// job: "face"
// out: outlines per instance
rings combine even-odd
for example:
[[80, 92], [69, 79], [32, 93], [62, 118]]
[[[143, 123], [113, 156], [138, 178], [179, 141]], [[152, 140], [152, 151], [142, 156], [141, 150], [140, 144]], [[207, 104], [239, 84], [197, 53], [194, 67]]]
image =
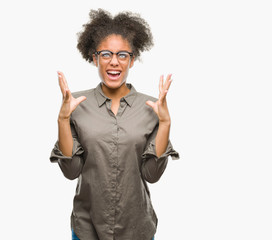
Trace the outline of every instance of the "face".
[[[113, 54], [111, 58], [104, 54], [104, 55], [100, 54], [95, 56], [93, 53], [93, 59], [94, 63], [98, 68], [99, 75], [103, 83], [108, 87], [112, 89], [116, 89], [122, 86], [126, 81], [127, 75], [128, 77], [129, 69], [133, 66], [134, 60], [134, 56], [132, 57], [125, 58], [120, 53], [119, 56]], [[129, 42], [121, 36], [113, 34], [103, 40], [97, 48], [97, 52], [104, 50], [107, 50], [116, 53], [123, 51], [132, 52]]]

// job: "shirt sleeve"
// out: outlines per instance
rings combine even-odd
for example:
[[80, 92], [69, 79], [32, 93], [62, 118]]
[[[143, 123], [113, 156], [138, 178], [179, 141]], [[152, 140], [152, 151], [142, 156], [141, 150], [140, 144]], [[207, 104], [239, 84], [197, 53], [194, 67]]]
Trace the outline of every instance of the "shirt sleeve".
[[57, 162], [65, 177], [71, 180], [77, 178], [80, 174], [82, 170], [83, 164], [84, 164], [83, 157], [84, 150], [80, 143], [79, 143], [74, 125], [71, 119], [70, 123], [73, 140], [73, 143], [72, 156], [65, 156], [61, 151], [59, 147], [59, 143], [57, 140], [56, 142], [50, 156], [50, 160], [52, 163]]
[[150, 183], [154, 183], [158, 181], [162, 175], [166, 168], [168, 161], [168, 157], [171, 156], [172, 160], [178, 160], [179, 158], [179, 153], [174, 150], [170, 140], [168, 141], [168, 145], [165, 152], [159, 157], [156, 154], [156, 150], [155, 139], [157, 134], [158, 128], [157, 126], [149, 138], [144, 152], [142, 155], [143, 162], [142, 163], [142, 167], [141, 167], [143, 178]]

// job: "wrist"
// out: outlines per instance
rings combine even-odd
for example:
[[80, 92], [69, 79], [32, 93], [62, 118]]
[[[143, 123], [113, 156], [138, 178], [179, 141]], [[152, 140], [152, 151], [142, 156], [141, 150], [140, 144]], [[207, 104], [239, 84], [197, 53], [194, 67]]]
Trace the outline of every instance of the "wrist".
[[168, 120], [159, 120], [159, 125], [164, 125], [162, 126], [170, 127], [171, 125], [171, 120], [170, 119]]
[[59, 116], [57, 120], [59, 124], [60, 123], [66, 123], [66, 122], [70, 123], [70, 117], [67, 117], [69, 118]]

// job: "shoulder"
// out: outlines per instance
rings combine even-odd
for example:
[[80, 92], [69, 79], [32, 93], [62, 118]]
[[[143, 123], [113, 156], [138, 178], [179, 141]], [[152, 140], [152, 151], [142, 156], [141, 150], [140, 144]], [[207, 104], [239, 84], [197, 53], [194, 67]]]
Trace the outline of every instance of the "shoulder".
[[86, 100], [85, 100], [79, 104], [73, 112], [72, 111], [71, 118], [75, 119], [74, 118], [80, 117], [83, 115], [81, 114], [86, 114], [86, 109], [95, 108], [93, 107], [97, 106], [97, 101], [95, 101], [94, 89], [89, 89], [85, 90], [77, 91], [71, 93], [74, 98], [79, 98], [77, 97], [85, 96], [86, 98]]

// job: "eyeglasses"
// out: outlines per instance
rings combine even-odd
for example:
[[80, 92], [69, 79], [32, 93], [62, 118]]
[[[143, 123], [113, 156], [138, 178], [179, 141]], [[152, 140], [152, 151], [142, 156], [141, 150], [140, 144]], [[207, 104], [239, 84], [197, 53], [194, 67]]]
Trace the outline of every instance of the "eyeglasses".
[[108, 50], [104, 50], [100, 51], [96, 51], [95, 54], [100, 56], [102, 60], [106, 61], [110, 61], [115, 53], [117, 57], [117, 58], [119, 62], [125, 62], [129, 60], [133, 55], [133, 53], [132, 52], [124, 51], [120, 51], [116, 53], [112, 52]]

